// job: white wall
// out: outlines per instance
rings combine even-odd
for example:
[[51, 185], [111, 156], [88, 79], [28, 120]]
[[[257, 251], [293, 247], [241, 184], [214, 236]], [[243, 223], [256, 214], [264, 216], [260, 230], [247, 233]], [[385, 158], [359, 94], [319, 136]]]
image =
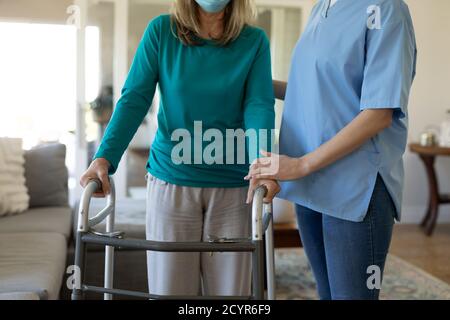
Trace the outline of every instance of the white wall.
[[66, 21], [68, 16], [66, 13], [66, 9], [74, 2], [71, 0], [0, 0], [0, 19], [4, 21], [28, 22], [45, 23], [53, 23], [64, 24]]
[[[429, 124], [439, 124], [445, 116], [445, 111], [450, 108], [450, 0], [407, 0], [414, 22], [419, 53], [417, 69], [417, 76], [412, 91], [409, 108], [410, 112], [410, 129], [409, 138], [410, 142], [417, 141], [421, 131]], [[406, 176], [406, 184], [404, 200], [404, 222], [418, 222], [423, 216], [427, 202], [427, 182], [424, 168], [418, 157], [407, 152], [405, 156]], [[450, 192], [450, 159], [439, 158], [437, 162], [438, 175], [442, 192]], [[440, 212], [440, 221], [450, 222], [450, 206], [443, 206]]]
[[140, 3], [136, 1], [131, 3], [130, 7], [129, 40], [129, 51], [128, 56], [131, 64], [133, 58], [136, 50], [143, 34], [149, 22], [154, 18], [162, 14], [165, 14], [169, 12], [169, 6], [170, 2], [167, 1], [168, 5], [154, 4], [150, 4]]

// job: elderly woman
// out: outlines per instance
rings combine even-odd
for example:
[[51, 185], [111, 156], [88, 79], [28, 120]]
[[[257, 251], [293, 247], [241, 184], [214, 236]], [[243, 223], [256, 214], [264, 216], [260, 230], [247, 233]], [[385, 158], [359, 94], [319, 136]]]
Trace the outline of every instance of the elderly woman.
[[[99, 178], [104, 187], [99, 196], [109, 192], [108, 174], [114, 174], [123, 153], [149, 110], [157, 84], [162, 98], [158, 118], [159, 128], [152, 146], [147, 167], [147, 239], [157, 241], [208, 241], [212, 237], [240, 238], [249, 236], [250, 208], [246, 201], [248, 185], [244, 180], [249, 164], [249, 158], [246, 154], [243, 161], [232, 161], [242, 152], [237, 145], [227, 143], [226, 132], [263, 129], [270, 130], [274, 128], [274, 103], [269, 42], [263, 31], [250, 25], [255, 11], [250, 0], [176, 0], [171, 15], [163, 15], [151, 21], [143, 36], [117, 106], [94, 161], [81, 179], [83, 187], [90, 179]], [[250, 256], [246, 253], [149, 253], [148, 261], [149, 289], [151, 293], [165, 295], [248, 295], [250, 291]], [[182, 151], [176, 152], [181, 130], [189, 133], [192, 139]], [[225, 148], [209, 153], [208, 141], [221, 140], [220, 132], [224, 139], [216, 144]], [[270, 181], [260, 181], [272, 190], [277, 190], [277, 184]], [[201, 131], [211, 129], [216, 133], [209, 137]], [[203, 159], [204, 154], [212, 154], [213, 159]]]

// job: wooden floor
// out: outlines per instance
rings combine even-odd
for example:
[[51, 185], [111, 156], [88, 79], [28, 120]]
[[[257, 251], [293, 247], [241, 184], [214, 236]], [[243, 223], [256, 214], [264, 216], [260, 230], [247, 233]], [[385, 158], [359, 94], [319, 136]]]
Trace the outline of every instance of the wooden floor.
[[422, 269], [436, 277], [450, 284], [450, 224], [442, 224], [437, 226], [434, 234], [430, 237], [426, 236], [418, 226], [414, 225], [397, 225], [395, 228], [391, 248], [391, 253], [416, 266]]

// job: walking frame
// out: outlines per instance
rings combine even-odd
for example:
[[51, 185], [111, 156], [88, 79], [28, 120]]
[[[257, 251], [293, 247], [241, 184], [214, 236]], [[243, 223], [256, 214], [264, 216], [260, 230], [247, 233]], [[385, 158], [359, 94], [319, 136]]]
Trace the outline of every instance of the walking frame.
[[[104, 294], [104, 300], [112, 300], [114, 295], [128, 296], [156, 300], [223, 300], [246, 299], [261, 300], [265, 298], [264, 284], [267, 279], [267, 299], [275, 300], [274, 256], [272, 204], [264, 204], [263, 200], [268, 190], [264, 187], [260, 187], [255, 191], [252, 206], [252, 234], [250, 239], [214, 239], [208, 242], [161, 242], [136, 239], [126, 239], [123, 232], [115, 231], [115, 204], [116, 200], [114, 182], [110, 177], [111, 191], [106, 200], [106, 207], [93, 217], [89, 218], [89, 206], [94, 193], [101, 188], [100, 180], [91, 180], [84, 190], [81, 197], [78, 215], [78, 226], [76, 236], [75, 263], [76, 275], [79, 279], [78, 284], [74, 286], [71, 296], [72, 300], [83, 300], [85, 292], [91, 292]], [[113, 288], [114, 258], [114, 248], [123, 248], [146, 251], [169, 252], [252, 252], [252, 296], [241, 297], [233, 296], [164, 296], [148, 293]], [[105, 245], [105, 256], [104, 287], [91, 286], [84, 283], [84, 277], [86, 266], [86, 251], [89, 244]], [[101, 233], [96, 231], [92, 228], [106, 220], [106, 233]]]

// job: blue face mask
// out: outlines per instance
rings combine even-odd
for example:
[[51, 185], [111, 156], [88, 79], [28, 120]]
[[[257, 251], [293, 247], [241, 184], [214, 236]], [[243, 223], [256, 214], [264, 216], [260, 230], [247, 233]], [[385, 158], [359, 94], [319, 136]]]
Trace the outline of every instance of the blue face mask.
[[195, 0], [201, 8], [205, 11], [209, 13], [217, 13], [221, 11], [229, 4], [230, 0]]

